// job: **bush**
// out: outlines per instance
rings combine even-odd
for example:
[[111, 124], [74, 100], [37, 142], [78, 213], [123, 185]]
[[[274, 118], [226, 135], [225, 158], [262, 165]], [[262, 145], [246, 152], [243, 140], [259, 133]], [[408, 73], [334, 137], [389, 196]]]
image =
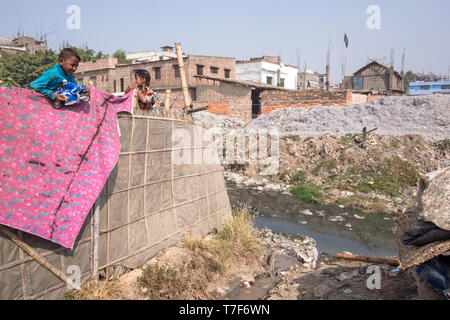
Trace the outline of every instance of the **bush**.
[[322, 190], [321, 192], [322, 187], [314, 184], [312, 184], [303, 183], [299, 185], [290, 189], [290, 193], [294, 195], [298, 198], [305, 202], [309, 203], [313, 203], [322, 204], [323, 202], [323, 197]]

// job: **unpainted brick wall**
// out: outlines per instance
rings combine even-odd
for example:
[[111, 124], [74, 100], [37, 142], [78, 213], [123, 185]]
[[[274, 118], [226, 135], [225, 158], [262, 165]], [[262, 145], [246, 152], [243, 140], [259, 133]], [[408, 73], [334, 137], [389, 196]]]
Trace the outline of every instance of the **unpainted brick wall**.
[[208, 104], [209, 108], [208, 112], [218, 115], [224, 115], [228, 116], [230, 115], [229, 108], [229, 102], [210, 102], [206, 104]]
[[320, 105], [337, 105], [344, 106], [351, 103], [352, 95], [351, 91], [333, 92], [317, 90], [296, 91], [274, 90], [263, 90], [260, 95], [261, 99], [262, 114], [267, 114], [275, 110], [287, 108], [297, 108], [301, 107], [305, 108], [309, 108]]

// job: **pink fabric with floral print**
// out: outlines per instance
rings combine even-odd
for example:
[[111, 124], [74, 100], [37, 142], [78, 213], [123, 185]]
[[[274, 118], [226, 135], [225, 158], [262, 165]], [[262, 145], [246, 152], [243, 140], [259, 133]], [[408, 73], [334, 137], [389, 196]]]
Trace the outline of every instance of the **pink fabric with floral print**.
[[115, 97], [91, 87], [91, 102], [55, 110], [45, 97], [29, 90], [16, 88], [0, 88], [0, 224], [21, 230], [52, 241], [67, 248], [73, 248], [75, 241], [88, 213], [99, 195], [109, 175], [117, 163], [120, 150], [120, 143], [116, 115], [120, 111], [132, 112], [133, 91], [121, 98]]

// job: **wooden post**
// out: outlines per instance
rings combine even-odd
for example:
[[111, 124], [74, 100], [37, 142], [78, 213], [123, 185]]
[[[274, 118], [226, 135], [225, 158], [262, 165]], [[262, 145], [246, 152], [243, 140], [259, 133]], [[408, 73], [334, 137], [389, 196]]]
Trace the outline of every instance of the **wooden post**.
[[166, 89], [165, 96], [166, 94], [165, 99], [165, 106], [166, 110], [168, 110], [172, 107], [170, 106], [171, 100], [171, 89]]
[[383, 264], [387, 264], [393, 266], [399, 266], [399, 262], [397, 259], [379, 258], [368, 257], [360, 256], [356, 256], [342, 253], [338, 253], [336, 257], [340, 259], [341, 259], [364, 262], [368, 263]]
[[177, 43], [175, 44], [176, 48], [176, 52], [178, 60], [180, 75], [181, 75], [182, 87], [185, 103], [185, 108], [187, 109], [192, 108], [192, 102], [188, 89], [186, 74], [183, 57], [181, 46], [181, 44]]
[[29, 246], [23, 242], [11, 231], [6, 227], [0, 224], [0, 231], [7, 236], [18, 246], [34, 259], [40, 264], [54, 274], [60, 279], [66, 283], [71, 285], [73, 289], [76, 287], [72, 280], [67, 277], [61, 270], [59, 270], [49, 263], [46, 259], [41, 256], [33, 249]]
[[94, 226], [93, 235], [93, 262], [92, 279], [94, 282], [94, 287], [97, 291], [98, 287], [98, 283], [99, 265], [99, 235], [100, 213], [100, 207], [97, 202], [94, 205], [94, 212], [93, 221], [94, 219], [93, 228]]

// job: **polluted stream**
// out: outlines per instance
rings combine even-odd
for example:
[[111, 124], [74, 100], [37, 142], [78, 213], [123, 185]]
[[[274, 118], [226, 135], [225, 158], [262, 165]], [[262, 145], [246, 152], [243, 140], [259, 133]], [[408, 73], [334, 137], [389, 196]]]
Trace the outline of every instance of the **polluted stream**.
[[228, 190], [232, 206], [238, 206], [242, 204], [249, 204], [253, 210], [258, 213], [254, 223], [258, 229], [268, 228], [274, 232], [295, 236], [307, 236], [315, 240], [318, 252], [333, 255], [345, 251], [354, 254], [374, 257], [397, 256], [398, 251], [394, 233], [395, 223], [394, 216], [385, 214], [368, 214], [349, 209], [306, 203], [289, 194], [271, 191], [260, 191], [229, 186]]

